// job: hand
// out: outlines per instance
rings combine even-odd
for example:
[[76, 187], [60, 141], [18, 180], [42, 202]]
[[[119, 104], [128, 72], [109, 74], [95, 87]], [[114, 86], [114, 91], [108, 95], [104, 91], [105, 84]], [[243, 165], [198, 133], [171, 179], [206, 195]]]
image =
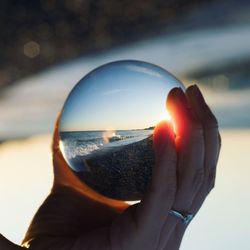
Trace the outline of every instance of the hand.
[[[206, 103], [198, 87], [195, 85], [190, 87], [186, 91], [186, 95], [179, 89], [174, 89], [169, 95], [167, 102], [167, 106], [174, 120], [176, 132], [176, 138], [175, 140], [178, 158], [177, 173], [177, 190], [173, 209], [185, 213], [190, 213], [194, 215], [197, 213], [209, 193], [213, 188], [215, 183], [216, 167], [219, 155], [221, 144], [221, 138], [218, 129], [218, 122]], [[179, 249], [180, 243], [186, 228], [184, 224], [179, 222], [176, 226], [170, 239], [166, 239], [165, 235], [172, 227], [173, 223], [171, 224], [167, 221], [163, 230], [161, 238], [165, 238], [165, 242], [162, 246], [163, 249]]]
[[[92, 230], [95, 228], [105, 226], [128, 207], [126, 203], [106, 198], [100, 195], [83, 183], [73, 174], [63, 156], [59, 146], [59, 126], [60, 116], [59, 116], [55, 125], [52, 146], [52, 155], [54, 175], [54, 183], [50, 194], [39, 209], [32, 221], [23, 241], [25, 243], [29, 245], [29, 241], [33, 239], [41, 245], [50, 243], [46, 238], [41, 244], [38, 238], [45, 235], [53, 236], [56, 240], [56, 237], [76, 237], [80, 234], [83, 234]], [[34, 240], [32, 244], [34, 245]]]
[[159, 124], [155, 130], [154, 137], [154, 144], [156, 155], [156, 165], [153, 171], [153, 180], [148, 192], [140, 203], [128, 208], [126, 204], [122, 202], [118, 202], [102, 197], [77, 180], [71, 172], [64, 159], [59, 148], [58, 122], [57, 121], [53, 142], [53, 159], [55, 179], [51, 193], [39, 209], [34, 218], [29, 228], [24, 241], [32, 249], [76, 249], [122, 249], [156, 249], [159, 239], [161, 229], [168, 216], [168, 212], [173, 204], [176, 187], [176, 154], [174, 140], [174, 135], [172, 129], [168, 124], [164, 123]]
[[[33, 220], [25, 238], [26, 242], [30, 241], [31, 249], [68, 249], [112, 249], [139, 249], [178, 249], [185, 229], [179, 219], [168, 215], [169, 209], [173, 208], [182, 212], [197, 212], [208, 192], [204, 192], [205, 178], [202, 174], [195, 175], [194, 170], [202, 168], [201, 163], [205, 156], [205, 146], [200, 148], [197, 146], [204, 143], [203, 130], [200, 119], [194, 111], [201, 103], [199, 99], [187, 90], [188, 101], [183, 93], [177, 90], [171, 92], [168, 101], [176, 126], [176, 139], [171, 128], [167, 123], [162, 123], [156, 127], [154, 134], [154, 143], [156, 158], [156, 165], [153, 170], [153, 180], [148, 192], [140, 203], [128, 208], [126, 204], [107, 199], [97, 194], [75, 178], [63, 158], [58, 146], [58, 126], [56, 126], [53, 143], [53, 157], [55, 180], [51, 193], [39, 210]], [[192, 137], [197, 133], [197, 140]], [[178, 165], [176, 157], [176, 148], [178, 157]], [[211, 162], [212, 157], [206, 161]], [[176, 172], [178, 181], [176, 182]], [[193, 182], [194, 178], [198, 181]], [[215, 141], [214, 137], [211, 141]]]

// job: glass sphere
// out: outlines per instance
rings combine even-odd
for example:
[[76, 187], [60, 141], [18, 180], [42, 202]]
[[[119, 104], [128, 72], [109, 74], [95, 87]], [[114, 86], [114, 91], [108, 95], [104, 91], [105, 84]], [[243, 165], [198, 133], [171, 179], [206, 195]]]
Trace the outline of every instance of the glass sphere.
[[100, 66], [89, 73], [78, 82], [69, 95], [64, 105], [59, 126], [61, 150], [70, 168], [78, 178], [94, 190], [103, 195], [110, 198], [127, 201], [140, 200], [145, 192], [151, 179], [154, 162], [154, 156], [152, 135], [154, 127], [161, 121], [169, 118], [166, 108], [166, 98], [171, 89], [175, 87], [184, 88], [181, 82], [165, 70], [155, 65], [140, 61], [126, 60], [113, 62]]

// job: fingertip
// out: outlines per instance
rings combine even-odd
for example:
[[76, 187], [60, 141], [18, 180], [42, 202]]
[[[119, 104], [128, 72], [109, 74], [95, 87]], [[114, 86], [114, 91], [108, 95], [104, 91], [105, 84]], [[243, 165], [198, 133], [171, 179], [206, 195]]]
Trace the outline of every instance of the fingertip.
[[188, 88], [186, 93], [187, 93], [188, 100], [191, 107], [196, 116], [203, 125], [204, 127], [218, 128], [218, 122], [215, 116], [206, 102], [200, 90], [197, 85], [193, 85]]
[[197, 99], [198, 102], [202, 105], [206, 104], [205, 100], [199, 88], [196, 84], [189, 86], [186, 91], [186, 93], [189, 98], [193, 98]]
[[165, 145], [172, 141], [173, 143], [174, 141], [174, 135], [173, 124], [169, 121], [165, 120], [163, 121], [162, 121], [155, 127], [153, 135], [153, 140], [154, 148], [156, 152], [162, 151], [162, 149], [164, 146]]
[[176, 105], [177, 104], [187, 105], [187, 102], [185, 94], [182, 88], [173, 88], [169, 93], [167, 97], [166, 105], [167, 109], [172, 110]]
[[177, 136], [179, 136], [183, 134], [185, 130], [185, 128], [190, 122], [190, 117], [189, 106], [188, 101], [186, 95], [182, 89], [183, 88], [173, 88], [169, 93], [166, 103], [167, 109], [171, 115], [171, 118], [172, 116], [175, 127], [175, 132]]

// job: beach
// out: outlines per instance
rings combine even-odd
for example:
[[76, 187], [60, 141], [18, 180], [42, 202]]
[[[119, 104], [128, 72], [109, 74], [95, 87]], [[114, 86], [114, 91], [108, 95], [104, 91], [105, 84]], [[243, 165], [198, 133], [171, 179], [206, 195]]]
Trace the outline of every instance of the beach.
[[120, 130], [110, 133], [110, 138], [102, 138], [107, 131], [62, 132], [61, 135], [63, 152], [68, 162], [72, 169], [78, 177], [95, 190], [104, 195], [111, 198], [123, 200], [140, 200], [145, 192], [152, 175], [152, 167], [154, 163], [154, 156], [152, 136], [153, 130]]

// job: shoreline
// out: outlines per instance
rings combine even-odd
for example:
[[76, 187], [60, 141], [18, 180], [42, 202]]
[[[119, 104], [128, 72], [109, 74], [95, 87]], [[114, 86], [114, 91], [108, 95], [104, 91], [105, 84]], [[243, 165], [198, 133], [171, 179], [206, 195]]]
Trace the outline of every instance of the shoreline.
[[103, 148], [84, 157], [77, 157], [74, 162], [72, 160], [72, 165], [78, 165], [78, 168], [82, 168], [82, 171], [73, 171], [82, 181], [95, 190], [105, 196], [116, 199], [132, 201], [133, 200], [140, 200], [146, 191], [149, 182], [150, 182], [152, 175], [152, 168], [155, 163], [152, 134], [150, 136], [143, 140], [126, 145]]

